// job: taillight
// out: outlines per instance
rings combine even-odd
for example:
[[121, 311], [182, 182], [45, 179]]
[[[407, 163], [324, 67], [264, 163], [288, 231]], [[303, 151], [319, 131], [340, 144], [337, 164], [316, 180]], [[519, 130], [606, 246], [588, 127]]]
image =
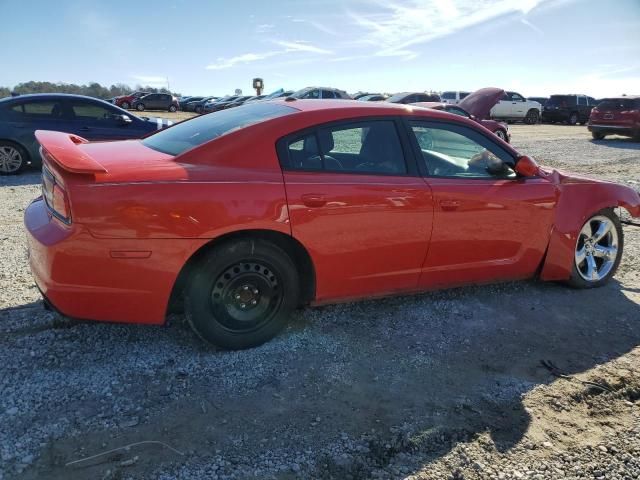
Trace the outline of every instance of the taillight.
[[55, 213], [59, 216], [61, 220], [65, 221], [66, 223], [70, 223], [71, 217], [68, 199], [66, 192], [58, 185], [54, 183], [53, 190], [53, 203], [52, 207]]
[[68, 196], [65, 190], [57, 183], [55, 178], [49, 170], [44, 166], [42, 175], [43, 179], [42, 189], [44, 199], [52, 214], [57, 218], [65, 223], [70, 224], [71, 222], [71, 213]]

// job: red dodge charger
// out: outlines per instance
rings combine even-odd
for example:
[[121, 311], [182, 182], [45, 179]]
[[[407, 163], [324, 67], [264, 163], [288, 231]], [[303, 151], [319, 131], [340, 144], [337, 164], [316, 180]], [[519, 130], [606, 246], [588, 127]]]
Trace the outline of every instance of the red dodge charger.
[[70, 318], [161, 324], [170, 306], [182, 303], [189, 322], [202, 338], [225, 348], [247, 348], [267, 341], [284, 327], [291, 312], [299, 305], [326, 303], [475, 283], [538, 277], [584, 288], [600, 286], [610, 279], [620, 262], [623, 244], [622, 229], [613, 207], [623, 206], [634, 216], [640, 216], [640, 197], [634, 189], [543, 169], [474, 121], [446, 112], [387, 103], [287, 100], [251, 104], [186, 121], [138, 141], [94, 142], [67, 133], [37, 131], [44, 161], [42, 195], [25, 210], [32, 273], [48, 304]]

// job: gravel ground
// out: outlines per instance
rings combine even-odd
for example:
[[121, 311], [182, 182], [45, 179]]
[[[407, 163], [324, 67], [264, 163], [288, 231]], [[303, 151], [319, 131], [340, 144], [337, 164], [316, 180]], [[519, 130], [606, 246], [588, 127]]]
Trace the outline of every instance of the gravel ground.
[[[625, 256], [614, 282], [596, 291], [577, 291], [553, 284], [525, 282], [458, 289], [397, 298], [300, 310], [285, 333], [262, 347], [240, 352], [221, 352], [202, 345], [179, 315], [162, 327], [70, 322], [44, 311], [27, 266], [22, 210], [39, 191], [39, 175], [31, 173], [0, 180], [0, 251], [3, 259], [0, 270], [0, 478], [95, 479], [261, 479], [328, 478], [343, 479], [388, 478], [431, 479], [639, 479], [640, 469], [640, 228], [625, 227]], [[584, 126], [512, 126], [514, 146], [545, 164], [626, 183], [640, 189], [640, 144], [621, 139], [592, 142]], [[540, 362], [549, 359], [571, 378], [556, 378]], [[86, 458], [131, 444], [135, 445], [93, 458]]]

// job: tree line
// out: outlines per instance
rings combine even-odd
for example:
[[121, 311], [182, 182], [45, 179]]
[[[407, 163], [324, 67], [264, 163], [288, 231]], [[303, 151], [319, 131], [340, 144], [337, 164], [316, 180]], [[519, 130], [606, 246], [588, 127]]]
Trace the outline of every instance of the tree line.
[[17, 84], [12, 88], [4, 87], [0, 86], [0, 98], [2, 98], [17, 94], [46, 93], [63, 93], [84, 95], [102, 99], [106, 99], [121, 95], [126, 95], [136, 91], [140, 90], [152, 93], [173, 93], [165, 88], [156, 88], [148, 86], [137, 85], [133, 88], [125, 84], [120, 83], [111, 85], [110, 87], [104, 86], [96, 82], [82, 85], [63, 83], [57, 83], [37, 81], [30, 81]]

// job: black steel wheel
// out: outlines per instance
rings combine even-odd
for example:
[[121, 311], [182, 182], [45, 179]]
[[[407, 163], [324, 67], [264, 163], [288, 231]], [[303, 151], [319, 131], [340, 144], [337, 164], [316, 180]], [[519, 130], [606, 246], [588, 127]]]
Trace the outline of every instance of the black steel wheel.
[[289, 316], [298, 304], [299, 288], [298, 273], [290, 257], [276, 245], [262, 240], [247, 240], [221, 245], [205, 255], [193, 275], [185, 295], [185, 309], [188, 320], [197, 334], [207, 341], [223, 348], [234, 349], [248, 348], [261, 344], [275, 336], [286, 325]]

